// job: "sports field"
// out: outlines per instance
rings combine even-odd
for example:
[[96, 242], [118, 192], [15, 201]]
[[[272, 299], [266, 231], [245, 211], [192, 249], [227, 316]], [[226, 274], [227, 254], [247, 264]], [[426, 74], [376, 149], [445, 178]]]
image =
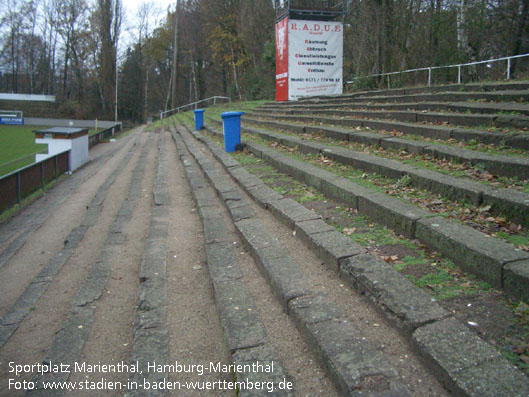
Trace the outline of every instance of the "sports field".
[[35, 144], [35, 136], [33, 131], [43, 128], [38, 126], [20, 126], [0, 125], [0, 176], [4, 175], [17, 169], [30, 164], [34, 162], [34, 154], [38, 153], [47, 152], [47, 145], [39, 144]]

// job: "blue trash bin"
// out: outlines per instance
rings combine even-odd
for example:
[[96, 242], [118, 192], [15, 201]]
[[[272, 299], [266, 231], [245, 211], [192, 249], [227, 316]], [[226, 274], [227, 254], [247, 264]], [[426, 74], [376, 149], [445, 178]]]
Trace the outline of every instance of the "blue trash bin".
[[245, 113], [241, 112], [225, 112], [221, 114], [223, 121], [223, 128], [224, 134], [225, 152], [236, 152], [237, 146], [241, 144], [240, 133], [240, 118]]
[[202, 129], [204, 124], [204, 113], [205, 109], [196, 109], [195, 111], [194, 109], [195, 119], [195, 128], [197, 131]]

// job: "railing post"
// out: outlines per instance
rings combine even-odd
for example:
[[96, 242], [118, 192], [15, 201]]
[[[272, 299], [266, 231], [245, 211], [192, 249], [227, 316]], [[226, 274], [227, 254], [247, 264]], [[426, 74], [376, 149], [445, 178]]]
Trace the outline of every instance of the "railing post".
[[461, 84], [461, 65], [458, 65], [458, 84]]
[[21, 183], [20, 172], [17, 172], [17, 202], [19, 206], [19, 209], [21, 209]]
[[390, 76], [388, 73], [387, 78], [388, 89], [390, 89], [391, 88], [390, 83]]
[[43, 192], [44, 190], [44, 162], [41, 162], [40, 165], [40, 170], [41, 184], [41, 188]]
[[431, 86], [432, 80], [432, 69], [430, 66], [428, 69], [428, 86]]
[[507, 74], [506, 72], [507, 80], [511, 79], [510, 78], [511, 61], [511, 59], [509, 56], [507, 59]]

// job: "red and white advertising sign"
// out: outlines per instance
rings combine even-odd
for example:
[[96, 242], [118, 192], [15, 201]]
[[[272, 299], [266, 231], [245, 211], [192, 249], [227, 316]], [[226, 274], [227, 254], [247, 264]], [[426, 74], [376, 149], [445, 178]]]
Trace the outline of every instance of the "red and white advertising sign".
[[298, 20], [288, 20], [288, 99], [293, 100], [306, 96], [343, 94], [343, 22], [310, 21]]
[[284, 18], [276, 24], [276, 101], [284, 101], [288, 100], [288, 18]]

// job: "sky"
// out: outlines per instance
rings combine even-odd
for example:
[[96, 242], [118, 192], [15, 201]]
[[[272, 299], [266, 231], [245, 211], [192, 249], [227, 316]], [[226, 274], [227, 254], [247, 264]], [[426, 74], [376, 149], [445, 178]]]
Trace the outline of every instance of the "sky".
[[173, 8], [177, 0], [126, 0], [122, 3], [129, 14], [134, 15], [139, 5], [144, 2], [153, 3], [162, 10], [165, 11], [169, 5], [173, 5]]
[[122, 4], [125, 12], [125, 21], [122, 32], [120, 53], [124, 54], [125, 49], [136, 41], [137, 33], [135, 29], [138, 11], [139, 6], [143, 3], [152, 4], [152, 9], [156, 8], [158, 12], [158, 17], [151, 18], [149, 25], [149, 30], [152, 31], [152, 29], [160, 23], [160, 20], [164, 20], [167, 12], [167, 7], [170, 6], [173, 10], [177, 0], [122, 0]]

